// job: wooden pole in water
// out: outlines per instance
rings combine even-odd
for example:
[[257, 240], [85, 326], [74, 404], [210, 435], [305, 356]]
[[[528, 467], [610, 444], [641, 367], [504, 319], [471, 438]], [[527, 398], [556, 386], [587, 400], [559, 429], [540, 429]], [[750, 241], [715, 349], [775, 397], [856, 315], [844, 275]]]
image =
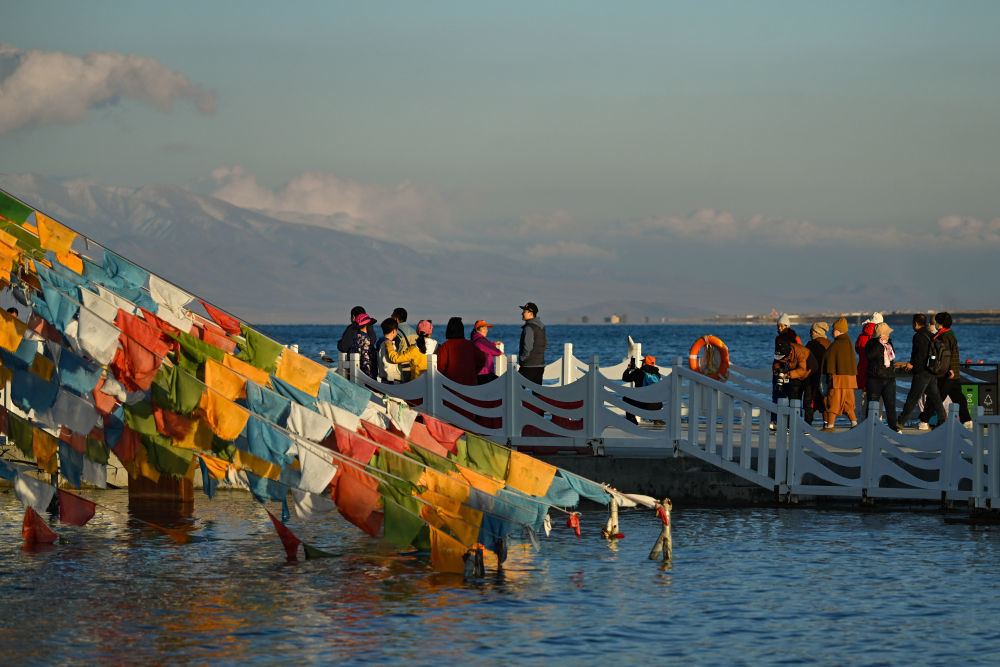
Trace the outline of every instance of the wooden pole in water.
[[610, 514], [605, 527], [602, 531], [602, 536], [608, 540], [616, 538], [619, 533], [618, 506], [617, 500], [612, 496], [610, 503]]
[[670, 520], [670, 514], [672, 507], [672, 503], [669, 498], [665, 498], [656, 506], [656, 511], [662, 522], [662, 526], [661, 531], [648, 557], [651, 560], [658, 560], [661, 556], [664, 562], [672, 562], [672, 544]]

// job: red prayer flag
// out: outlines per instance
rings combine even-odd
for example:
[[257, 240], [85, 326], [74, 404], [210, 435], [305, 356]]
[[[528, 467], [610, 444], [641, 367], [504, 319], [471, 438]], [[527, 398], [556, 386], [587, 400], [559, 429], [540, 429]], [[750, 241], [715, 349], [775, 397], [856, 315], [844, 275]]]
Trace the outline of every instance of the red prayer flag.
[[456, 453], [457, 449], [456, 441], [465, 435], [465, 431], [461, 429], [424, 414], [422, 417], [425, 424], [430, 435], [452, 453]]
[[211, 318], [225, 330], [228, 334], [240, 334], [241, 332], [239, 321], [220, 310], [199, 299], [199, 301], [206, 310]]
[[121, 435], [116, 445], [111, 449], [122, 463], [126, 464], [132, 461], [136, 454], [137, 445], [141, 442], [141, 436], [125, 424]]
[[403, 453], [409, 450], [406, 439], [398, 435], [392, 433], [365, 420], [360, 422], [370, 438], [380, 445], [388, 448], [399, 453]]
[[381, 497], [378, 491], [378, 481], [374, 477], [347, 464], [341, 464], [334, 478], [334, 502], [343, 517], [372, 536], [377, 536], [382, 526], [383, 513], [378, 510], [378, 504]]
[[50, 544], [55, 542], [57, 538], [57, 534], [51, 529], [32, 507], [26, 507], [22, 531], [22, 536], [26, 543], [31, 544]]
[[121, 331], [120, 339], [121, 347], [116, 353], [111, 366], [115, 373], [115, 377], [131, 391], [148, 391], [159, 367], [170, 348], [161, 338], [164, 334], [141, 319], [124, 311], [119, 309], [115, 324]]
[[61, 523], [66, 523], [78, 526], [83, 526], [94, 516], [96, 505], [95, 503], [80, 496], [58, 489], [59, 497], [60, 519]]
[[431, 436], [426, 426], [419, 422], [414, 422], [409, 435], [409, 441], [417, 445], [442, 457], [446, 457], [449, 453], [447, 449]]
[[139, 309], [145, 320], [151, 325], [168, 334], [176, 335], [180, 333], [180, 329], [147, 310], [145, 308], [139, 307]]
[[286, 551], [287, 561], [297, 561], [297, 550], [301, 542], [291, 531], [268, 510], [266, 510]]
[[371, 460], [377, 448], [376, 444], [357, 434], [351, 432], [339, 425], [335, 425], [336, 447], [339, 452], [356, 460], [364, 464], [368, 464]]

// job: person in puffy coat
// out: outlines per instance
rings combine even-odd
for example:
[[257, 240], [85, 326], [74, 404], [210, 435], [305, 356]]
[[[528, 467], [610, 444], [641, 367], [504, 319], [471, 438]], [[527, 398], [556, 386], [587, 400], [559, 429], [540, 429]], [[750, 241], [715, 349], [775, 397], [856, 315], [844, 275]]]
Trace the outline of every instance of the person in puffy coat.
[[477, 371], [484, 363], [484, 354], [472, 341], [465, 338], [464, 325], [460, 317], [451, 317], [446, 328], [446, 340], [437, 350], [437, 370], [455, 382], [466, 385], [478, 385]]
[[828, 378], [828, 391], [824, 415], [824, 431], [834, 431], [836, 416], [843, 414], [850, 419], [851, 427], [857, 426], [854, 391], [857, 387], [857, 363], [848, 332], [847, 318], [841, 317], [833, 325], [834, 339], [824, 358], [822, 371]]

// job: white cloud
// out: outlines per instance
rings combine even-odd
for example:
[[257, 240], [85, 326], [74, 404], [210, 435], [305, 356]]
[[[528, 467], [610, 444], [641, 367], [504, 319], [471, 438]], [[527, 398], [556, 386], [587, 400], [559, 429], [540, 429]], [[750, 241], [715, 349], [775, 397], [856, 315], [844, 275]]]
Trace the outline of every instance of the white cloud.
[[955, 242], [965, 244], [1000, 244], [1000, 218], [995, 218], [989, 222], [970, 217], [953, 215], [939, 219], [938, 224], [942, 236]]
[[530, 247], [525, 252], [530, 256], [536, 258], [565, 258], [582, 259], [586, 258], [595, 259], [611, 259], [615, 255], [604, 249], [595, 247], [588, 244], [576, 241], [560, 241], [547, 245], [541, 244]]
[[181, 74], [166, 67], [153, 58], [110, 52], [92, 52], [82, 57], [57, 51], [23, 50], [4, 42], [0, 50], [0, 136], [21, 128], [81, 122], [91, 108], [128, 99], [152, 106], [162, 111], [170, 111], [174, 100], [192, 100], [200, 113], [214, 114], [214, 95], [193, 84]]

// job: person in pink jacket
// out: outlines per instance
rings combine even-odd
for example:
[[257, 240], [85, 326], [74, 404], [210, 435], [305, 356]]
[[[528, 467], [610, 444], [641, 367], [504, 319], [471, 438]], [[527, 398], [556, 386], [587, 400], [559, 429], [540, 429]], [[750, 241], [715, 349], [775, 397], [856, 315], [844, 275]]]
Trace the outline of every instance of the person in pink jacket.
[[476, 320], [470, 339], [484, 355], [484, 362], [477, 372], [477, 380], [480, 386], [497, 378], [495, 371], [495, 358], [503, 353], [502, 343], [489, 341], [487, 337], [488, 330], [493, 327], [483, 320]]

